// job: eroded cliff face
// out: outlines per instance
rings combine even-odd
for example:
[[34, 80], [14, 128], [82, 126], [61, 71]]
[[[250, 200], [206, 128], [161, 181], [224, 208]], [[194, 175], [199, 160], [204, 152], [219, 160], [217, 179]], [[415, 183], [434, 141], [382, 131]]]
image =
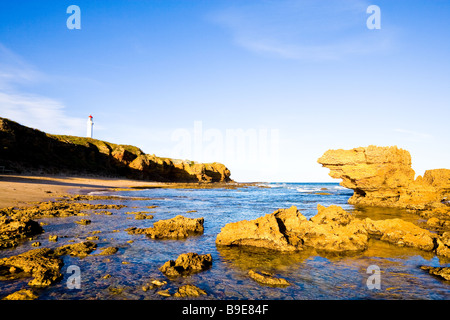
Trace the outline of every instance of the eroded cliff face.
[[423, 177], [419, 176], [415, 179], [415, 173], [411, 166], [411, 157], [409, 152], [395, 146], [389, 147], [368, 146], [346, 150], [329, 150], [317, 161], [330, 170], [329, 175], [334, 178], [342, 179], [341, 186], [354, 190], [354, 194], [349, 200], [349, 204], [357, 204], [375, 206], [408, 208], [421, 210], [426, 209], [443, 207], [450, 198], [450, 169], [443, 169], [427, 170]]
[[82, 174], [91, 174], [115, 176], [124, 176], [129, 178], [169, 182], [231, 182], [230, 172], [225, 165], [218, 163], [198, 163], [191, 161], [165, 158], [147, 154], [137, 147], [128, 145], [120, 145], [95, 139], [62, 135], [53, 135], [23, 126], [11, 120], [0, 118], [0, 165], [19, 173], [25, 171], [51, 173]]

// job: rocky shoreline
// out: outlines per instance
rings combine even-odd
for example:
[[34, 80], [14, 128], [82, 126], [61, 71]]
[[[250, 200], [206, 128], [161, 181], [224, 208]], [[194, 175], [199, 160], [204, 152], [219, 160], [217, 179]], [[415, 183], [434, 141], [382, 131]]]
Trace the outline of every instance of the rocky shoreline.
[[[328, 152], [319, 161], [332, 169], [332, 175], [343, 179], [342, 186], [352, 187], [356, 194], [348, 201], [358, 206], [377, 205], [407, 208], [411, 214], [416, 214], [427, 219], [422, 226], [396, 217], [382, 220], [358, 216], [357, 211], [349, 212], [336, 205], [325, 206], [317, 205], [317, 214], [308, 220], [295, 206], [277, 210], [253, 220], [243, 220], [226, 224], [216, 236], [215, 240], [217, 247], [253, 247], [288, 254], [314, 249], [317, 253], [346, 255], [368, 251], [374, 239], [400, 247], [410, 248], [434, 255], [443, 261], [450, 261], [450, 211], [444, 200], [448, 193], [447, 171], [443, 169], [426, 174], [426, 178], [401, 183], [404, 172], [409, 172], [407, 160], [394, 161], [399, 154], [405, 156], [406, 152], [393, 148], [368, 147], [344, 152]], [[119, 201], [137, 201], [150, 199], [109, 196], [74, 195], [53, 201], [42, 202], [31, 206], [0, 209], [0, 249], [12, 250], [25, 243], [37, 248], [0, 258], [0, 280], [14, 280], [30, 278], [26, 287], [1, 298], [8, 299], [38, 299], [39, 288], [51, 286], [62, 279], [63, 256], [70, 256], [81, 260], [91, 255], [107, 256], [115, 255], [120, 249], [114, 246], [102, 247], [100, 252], [96, 254], [98, 237], [95, 233], [80, 242], [57, 246], [58, 235], [49, 233], [49, 240], [56, 241], [52, 247], [41, 247], [40, 243], [31, 241], [46, 231], [46, 224], [39, 221], [45, 218], [82, 217], [73, 223], [82, 227], [90, 224], [91, 220], [84, 217], [92, 214], [115, 217], [115, 212], [129, 206]], [[180, 285], [175, 292], [166, 287], [179, 277], [187, 277], [192, 274], [204, 272], [214, 267], [213, 259], [209, 253], [188, 252], [172, 258], [158, 268], [164, 278], [154, 279], [142, 286], [142, 291], [154, 290], [161, 297], [189, 298], [208, 295], [208, 291], [191, 284]], [[179, 215], [169, 219], [160, 219], [147, 228], [132, 227], [121, 230], [136, 238], [143, 235], [156, 241], [180, 241], [192, 237], [203, 237], [204, 224], [210, 217], [190, 218]], [[246, 275], [260, 285], [281, 288], [291, 286], [287, 280], [257, 268], [252, 268]], [[448, 282], [449, 267], [435, 267], [422, 265], [421, 270]], [[152, 211], [131, 211], [125, 213], [132, 218], [153, 220]], [[421, 196], [411, 204], [407, 201], [415, 192]], [[90, 203], [115, 199], [116, 204]], [[363, 158], [360, 153], [367, 153]], [[352, 160], [355, 155], [359, 160]], [[127, 242], [132, 245], [133, 239]], [[157, 206], [147, 206], [152, 209]]]

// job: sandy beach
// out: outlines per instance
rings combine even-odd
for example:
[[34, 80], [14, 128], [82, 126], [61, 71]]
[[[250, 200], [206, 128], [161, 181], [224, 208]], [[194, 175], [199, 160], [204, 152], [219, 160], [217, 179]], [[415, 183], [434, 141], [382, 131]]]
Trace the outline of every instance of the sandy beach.
[[145, 186], [157, 186], [163, 184], [156, 182], [148, 182], [115, 178], [93, 177], [52, 176], [48, 175], [44, 176], [14, 175], [0, 175], [0, 208], [15, 206], [25, 206], [37, 201], [46, 201], [68, 194], [82, 194], [96, 190], [104, 190], [116, 188], [140, 187]]

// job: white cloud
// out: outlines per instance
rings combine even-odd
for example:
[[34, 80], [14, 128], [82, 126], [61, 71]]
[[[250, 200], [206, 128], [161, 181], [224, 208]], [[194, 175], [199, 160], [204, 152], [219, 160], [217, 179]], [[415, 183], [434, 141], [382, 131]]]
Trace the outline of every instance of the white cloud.
[[0, 92], [0, 116], [49, 133], [76, 135], [85, 135], [86, 119], [76, 118], [67, 116], [64, 111], [65, 107], [61, 102], [50, 98], [34, 95], [18, 93], [10, 93]]
[[47, 77], [25, 61], [18, 55], [0, 43], [0, 116], [46, 132], [58, 134], [81, 135], [85, 135], [86, 119], [84, 119], [68, 116], [65, 111], [67, 109], [63, 103], [52, 98], [24, 92], [22, 88], [24, 84], [36, 83], [47, 79]]

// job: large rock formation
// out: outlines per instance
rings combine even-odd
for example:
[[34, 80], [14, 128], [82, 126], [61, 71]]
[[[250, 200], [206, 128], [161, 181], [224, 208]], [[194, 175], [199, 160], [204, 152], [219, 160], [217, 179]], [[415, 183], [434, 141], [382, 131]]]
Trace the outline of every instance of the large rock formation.
[[450, 170], [446, 169], [427, 170], [423, 177], [419, 176], [415, 179], [415, 173], [411, 166], [411, 157], [408, 151], [395, 147], [384, 147], [370, 146], [344, 150], [328, 150], [317, 162], [330, 169], [330, 177], [342, 179], [341, 186], [354, 190], [354, 195], [349, 199], [349, 203], [374, 206], [397, 207], [423, 210], [424, 209], [444, 206], [446, 201], [450, 199]]
[[318, 205], [318, 214], [309, 220], [300, 213], [295, 206], [288, 209], [280, 209], [272, 213], [250, 221], [245, 220], [225, 225], [216, 238], [216, 244], [231, 246], [250, 246], [261, 247], [281, 251], [292, 251], [301, 250], [305, 247], [313, 247], [320, 250], [333, 252], [352, 251], [359, 251], [367, 248], [368, 240], [367, 232], [360, 220], [354, 218], [340, 207], [335, 206], [325, 207]]
[[309, 247], [326, 252], [355, 252], [367, 249], [370, 238], [378, 239], [400, 246], [406, 246], [434, 252], [439, 256], [450, 257], [450, 233], [445, 233], [441, 236], [419, 227], [412, 223], [397, 219], [373, 220], [369, 218], [359, 219], [337, 206], [322, 207], [319, 203], [317, 215], [308, 220], [294, 206], [288, 209], [280, 209], [272, 213], [250, 221], [245, 220], [225, 225], [216, 238], [216, 245], [237, 246], [252, 246], [287, 252], [299, 250]]
[[126, 145], [119, 145], [95, 139], [62, 135], [53, 135], [23, 126], [13, 121], [0, 117], [0, 165], [15, 172], [32, 171], [55, 173], [79, 174], [81, 173], [120, 176], [131, 178], [167, 182], [230, 182], [230, 172], [223, 164], [217, 163], [204, 164], [186, 160], [180, 160], [158, 157], [154, 155], [145, 154], [142, 150], [134, 146]]

